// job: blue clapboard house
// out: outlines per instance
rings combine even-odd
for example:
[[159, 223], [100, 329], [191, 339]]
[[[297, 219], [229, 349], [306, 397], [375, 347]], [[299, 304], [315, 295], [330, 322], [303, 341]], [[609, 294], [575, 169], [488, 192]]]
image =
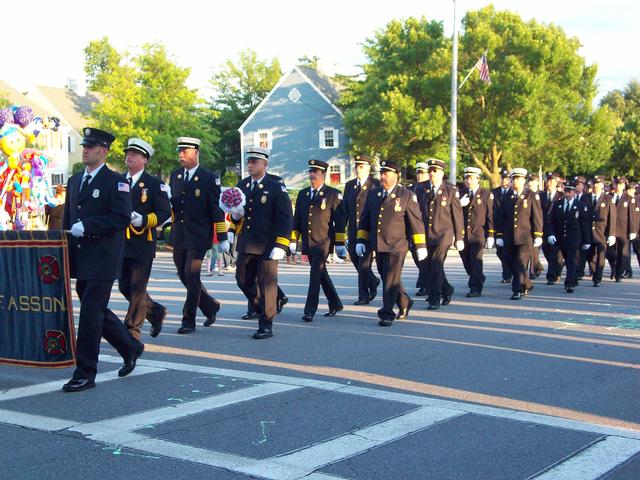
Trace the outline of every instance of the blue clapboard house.
[[258, 146], [270, 149], [269, 172], [282, 176], [288, 186], [299, 187], [307, 180], [307, 160], [316, 159], [330, 163], [326, 182], [331, 185], [338, 185], [347, 181], [351, 174], [350, 159], [346, 149], [348, 141], [345, 132], [342, 113], [336, 105], [338, 91], [331, 81], [316, 70], [308, 67], [296, 66], [282, 77], [271, 91], [239, 128], [241, 145], [241, 175], [246, 176], [246, 165], [244, 161], [244, 153], [248, 147]]

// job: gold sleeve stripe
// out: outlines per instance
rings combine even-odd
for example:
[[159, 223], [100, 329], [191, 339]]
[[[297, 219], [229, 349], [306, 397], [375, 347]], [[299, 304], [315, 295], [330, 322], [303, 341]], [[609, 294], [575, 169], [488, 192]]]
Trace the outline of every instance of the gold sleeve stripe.
[[335, 241], [340, 242], [345, 242], [346, 240], [346, 234], [344, 233], [336, 233], [335, 236]]
[[153, 213], [151, 213], [147, 215], [147, 227], [150, 228], [154, 228], [157, 226], [158, 222], [157, 216]]
[[218, 222], [214, 224], [216, 233], [226, 233], [227, 231], [226, 223], [224, 222]]
[[295, 230], [294, 229], [291, 233], [291, 241], [296, 243], [301, 236], [301, 233]]
[[290, 242], [290, 240], [284, 237], [277, 237], [275, 241], [277, 245], [278, 244], [279, 244], [285, 247], [288, 247]]
[[413, 234], [412, 238], [415, 245], [416, 244], [425, 244], [426, 242], [426, 238], [425, 234]]
[[493, 229], [489, 229], [488, 231], [489, 233], [493, 233], [496, 231]]
[[358, 230], [357, 233], [357, 239], [361, 239], [368, 240], [369, 238], [369, 232], [365, 230]]
[[534, 236], [541, 237], [543, 236], [543, 232], [534, 232]]

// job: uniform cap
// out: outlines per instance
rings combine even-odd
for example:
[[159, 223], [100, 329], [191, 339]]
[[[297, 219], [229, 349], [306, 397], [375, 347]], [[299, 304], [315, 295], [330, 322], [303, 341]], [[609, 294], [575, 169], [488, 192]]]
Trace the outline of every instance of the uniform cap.
[[463, 172], [464, 172], [464, 176], [476, 175], [481, 176], [482, 172], [480, 168], [476, 167], [466, 167]]
[[372, 158], [370, 156], [363, 154], [356, 154], [354, 157], [354, 161], [357, 165], [358, 163], [363, 164], [367, 164], [371, 165], [373, 162]]
[[247, 160], [252, 158], [256, 159], [269, 160], [270, 150], [260, 147], [255, 147], [255, 146], [247, 149], [245, 156]]
[[83, 130], [83, 138], [80, 145], [87, 146], [100, 146], [110, 148], [111, 144], [115, 140], [115, 136], [108, 132], [96, 128], [85, 127]]
[[581, 175], [575, 175], [577, 176], [573, 177], [573, 181], [574, 185], [577, 185], [579, 183], [587, 183], [587, 179], [585, 178]]
[[417, 162], [415, 166], [415, 170], [418, 171], [428, 172], [428, 164], [425, 162]]
[[524, 168], [513, 168], [510, 173], [511, 178], [520, 177], [526, 177], [527, 175], [527, 170]]
[[617, 176], [613, 178], [614, 183], [617, 184], [623, 183], [627, 183], [627, 178], [624, 176]]
[[309, 169], [309, 170], [316, 169], [324, 171], [328, 170], [329, 164], [323, 161], [312, 159], [308, 161]]
[[563, 187], [565, 191], [572, 191], [576, 189], [575, 183], [571, 182], [566, 182]]
[[446, 166], [445, 162], [439, 159], [434, 158], [431, 158], [427, 159], [427, 164], [429, 168], [433, 168], [434, 167], [443, 170], [447, 167]]
[[534, 180], [539, 181], [539, 175], [534, 173], [528, 175], [527, 179], [530, 181]]
[[502, 168], [500, 172], [500, 176], [503, 178], [509, 177], [510, 176], [510, 172], [506, 169]]
[[153, 147], [150, 144], [139, 138], [129, 138], [127, 146], [124, 151], [126, 152], [130, 150], [136, 151], [141, 153], [149, 159], [153, 155], [154, 151]]
[[177, 142], [177, 151], [184, 149], [188, 149], [193, 148], [199, 150], [201, 144], [201, 140], [193, 137], [178, 137]]
[[546, 178], [549, 179], [556, 178], [554, 179], [561, 180], [562, 178], [562, 177], [559, 173], [555, 172], [547, 172], [546, 174]]
[[380, 162], [380, 170], [383, 171], [391, 171], [400, 174], [401, 171], [399, 166], [395, 162], [387, 160], [384, 160]]
[[602, 175], [595, 175], [593, 178], [593, 183], [604, 183], [605, 181], [605, 177]]

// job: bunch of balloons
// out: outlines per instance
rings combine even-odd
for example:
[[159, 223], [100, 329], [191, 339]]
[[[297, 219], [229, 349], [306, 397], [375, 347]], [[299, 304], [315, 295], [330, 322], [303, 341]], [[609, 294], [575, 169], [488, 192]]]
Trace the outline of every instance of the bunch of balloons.
[[45, 205], [55, 206], [55, 201], [46, 170], [54, 166], [45, 153], [34, 148], [39, 134], [46, 129], [57, 131], [61, 121], [55, 117], [42, 118], [36, 117], [29, 106], [15, 106], [8, 108], [0, 109], [0, 230], [29, 228], [34, 226], [34, 217], [42, 216]]

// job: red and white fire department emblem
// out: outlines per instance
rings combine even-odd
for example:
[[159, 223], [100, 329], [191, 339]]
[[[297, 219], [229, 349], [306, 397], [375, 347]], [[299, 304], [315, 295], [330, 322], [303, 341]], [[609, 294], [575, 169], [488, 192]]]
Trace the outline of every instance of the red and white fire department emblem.
[[67, 344], [65, 335], [63, 332], [55, 330], [47, 330], [45, 334], [45, 340], [44, 344], [45, 350], [48, 354], [55, 355], [62, 355], [66, 354], [67, 350]]
[[59, 279], [60, 275], [60, 268], [58, 260], [56, 257], [49, 255], [48, 256], [44, 256], [39, 259], [38, 272], [39, 276], [43, 282], [49, 284], [53, 283]]

